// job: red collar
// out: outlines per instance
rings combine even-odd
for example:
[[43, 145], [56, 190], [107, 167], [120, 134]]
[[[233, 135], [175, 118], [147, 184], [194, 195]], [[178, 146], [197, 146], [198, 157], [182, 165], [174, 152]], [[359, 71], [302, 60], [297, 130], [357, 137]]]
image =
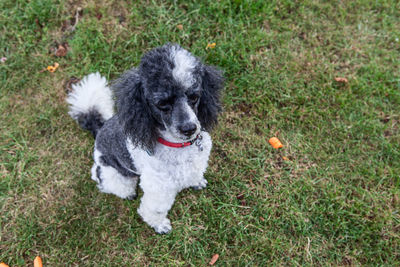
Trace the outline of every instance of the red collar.
[[167, 141], [164, 139], [160, 137], [158, 138], [158, 142], [164, 145], [169, 147], [180, 148], [186, 147], [192, 145], [199, 137], [198, 135], [196, 138], [190, 141], [181, 143], [175, 143]]

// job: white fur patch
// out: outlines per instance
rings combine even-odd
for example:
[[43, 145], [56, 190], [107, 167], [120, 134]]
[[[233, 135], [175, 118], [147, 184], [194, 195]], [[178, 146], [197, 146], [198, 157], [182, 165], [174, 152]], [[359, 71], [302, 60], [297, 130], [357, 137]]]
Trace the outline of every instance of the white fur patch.
[[181, 48], [173, 46], [171, 49], [171, 57], [173, 61], [175, 66], [172, 72], [174, 79], [181, 83], [185, 88], [189, 88], [193, 85], [195, 81], [192, 72], [196, 65], [196, 59], [187, 51]]
[[203, 147], [202, 152], [195, 144], [182, 148], [172, 148], [158, 143], [154, 150], [154, 155], [150, 156], [147, 152], [133, 145], [129, 138], [127, 141], [127, 148], [131, 156], [135, 161], [135, 166], [141, 175], [141, 187], [145, 193], [146, 189], [159, 191], [161, 195], [161, 191], [172, 190], [172, 192], [178, 192], [184, 189], [192, 186], [196, 186], [202, 183], [204, 179], [203, 175], [206, 170], [212, 145], [211, 137], [207, 132], [201, 131], [202, 139], [201, 143]]
[[[100, 162], [101, 152], [95, 148], [94, 153], [94, 158], [95, 162], [91, 170], [92, 177], [91, 178], [99, 184], [97, 186], [101, 192], [114, 194], [123, 199], [131, 197], [136, 194], [136, 188], [138, 181], [138, 177], [126, 177], [120, 174], [117, 170], [110, 166], [103, 166]], [[96, 171], [97, 167], [100, 167], [100, 180], [97, 175]]]
[[103, 77], [97, 72], [88, 75], [83, 78], [80, 83], [76, 85], [72, 85], [72, 91], [68, 95], [66, 101], [70, 104], [70, 108], [69, 115], [76, 120], [80, 114], [87, 113], [91, 110], [95, 110], [99, 112], [103, 118], [103, 119], [107, 120], [113, 116], [114, 112], [113, 108], [114, 104], [111, 91], [107, 84], [107, 79]]
[[165, 146], [161, 144], [157, 144], [154, 150], [154, 155], [151, 156], [146, 152], [140, 148], [133, 145], [129, 138], [127, 141], [127, 148], [132, 158], [135, 159], [135, 166], [141, 174], [140, 179], [140, 186], [143, 190], [143, 194], [138, 212], [142, 219], [152, 227], [159, 233], [168, 233], [171, 229], [170, 222], [167, 217], [168, 212], [172, 206], [178, 192], [189, 187], [203, 188], [208, 184], [203, 176], [208, 164], [207, 162], [209, 157], [212, 144], [210, 135], [206, 132], [201, 132], [203, 150], [200, 150], [195, 144], [182, 148], [173, 148]]

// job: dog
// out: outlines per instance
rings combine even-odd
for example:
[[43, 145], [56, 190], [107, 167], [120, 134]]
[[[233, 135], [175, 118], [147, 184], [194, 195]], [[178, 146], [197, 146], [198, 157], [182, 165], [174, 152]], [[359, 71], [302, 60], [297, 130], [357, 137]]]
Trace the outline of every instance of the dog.
[[[208, 183], [204, 177], [212, 145], [212, 141], [209, 132], [217, 123], [218, 114], [221, 110], [220, 96], [224, 81], [222, 72], [215, 67], [207, 65], [177, 44], [166, 44], [144, 54], [138, 67], [130, 69], [108, 86], [107, 80], [98, 73], [93, 73], [83, 78], [80, 83], [74, 85], [66, 100], [69, 105], [69, 114], [83, 128], [92, 132], [95, 138], [94, 153], [94, 163], [91, 169], [91, 178], [97, 182], [97, 187], [101, 192], [113, 194], [124, 199], [136, 199], [136, 189], [138, 182], [143, 192], [138, 212], [142, 219], [159, 234], [169, 233], [172, 228], [167, 215], [173, 204], [176, 196], [182, 190], [186, 188], [204, 189]], [[114, 108], [114, 94], [116, 99], [116, 112]]]

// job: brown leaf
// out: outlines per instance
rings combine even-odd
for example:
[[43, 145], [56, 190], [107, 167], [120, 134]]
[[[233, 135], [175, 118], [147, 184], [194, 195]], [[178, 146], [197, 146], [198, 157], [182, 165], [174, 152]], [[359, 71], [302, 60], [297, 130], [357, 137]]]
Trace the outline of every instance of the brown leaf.
[[340, 77], [336, 77], [335, 80], [336, 82], [343, 83], [348, 83], [348, 79], [346, 78]]
[[55, 56], [60, 57], [64, 57], [67, 53], [67, 45], [65, 44], [63, 45], [59, 44], [57, 49], [55, 53]]
[[81, 80], [75, 77], [71, 77], [70, 79], [65, 82], [64, 87], [65, 92], [68, 93], [72, 91], [72, 85], [77, 83]]
[[179, 30], [183, 30], [183, 26], [184, 25], [180, 24], [176, 26]]
[[218, 260], [219, 256], [219, 254], [214, 254], [209, 263], [210, 266], [214, 265], [217, 260]]

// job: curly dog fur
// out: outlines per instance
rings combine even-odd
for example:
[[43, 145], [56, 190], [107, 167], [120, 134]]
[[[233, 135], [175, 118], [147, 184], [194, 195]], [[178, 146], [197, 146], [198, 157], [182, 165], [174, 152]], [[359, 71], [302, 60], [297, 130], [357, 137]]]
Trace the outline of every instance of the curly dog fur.
[[[132, 68], [111, 84], [111, 88], [107, 85], [107, 81], [97, 73], [84, 77], [80, 83], [74, 86], [67, 99], [70, 106], [69, 114], [83, 128], [91, 131], [95, 137], [94, 162], [91, 173], [100, 190], [105, 193], [111, 193], [126, 199], [135, 199], [138, 181], [143, 193], [138, 211], [144, 221], [159, 233], [167, 233], [172, 229], [167, 214], [174, 202], [176, 194], [188, 187], [200, 189], [206, 187], [207, 182], [203, 175], [207, 168], [212, 142], [208, 133], [217, 122], [217, 116], [221, 109], [219, 97], [223, 84], [222, 73], [215, 68], [204, 64], [186, 50], [175, 44], [168, 44], [151, 50], [144, 55], [138, 68]], [[176, 145], [183, 147], [173, 147], [163, 144], [160, 139]], [[114, 112], [114, 102], [112, 91], [116, 97], [116, 112]]]

